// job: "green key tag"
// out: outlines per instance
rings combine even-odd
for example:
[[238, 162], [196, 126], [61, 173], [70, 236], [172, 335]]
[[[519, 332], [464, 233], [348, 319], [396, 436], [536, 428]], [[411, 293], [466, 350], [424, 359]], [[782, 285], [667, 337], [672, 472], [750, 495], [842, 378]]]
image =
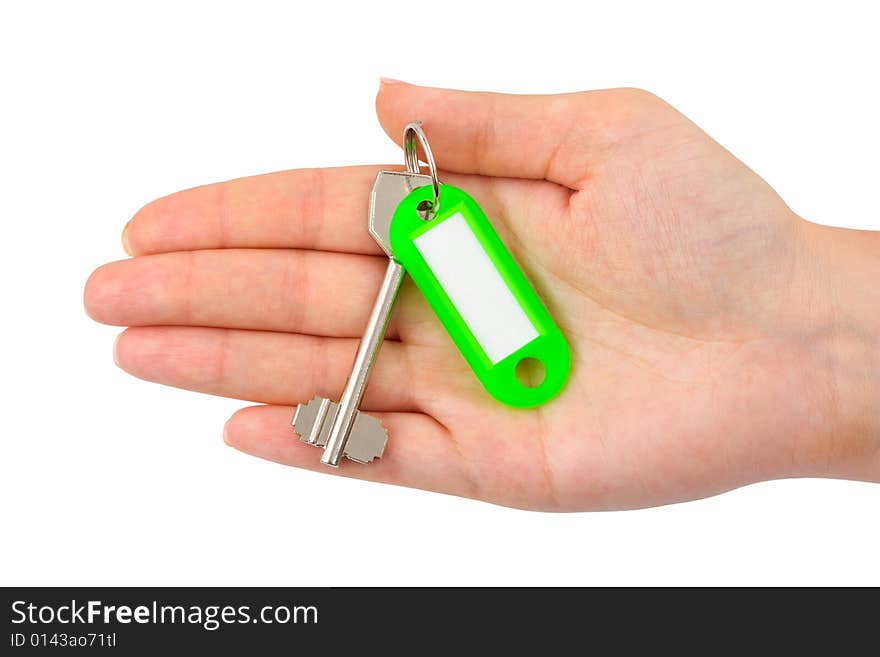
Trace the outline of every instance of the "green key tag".
[[[393, 256], [410, 274], [486, 390], [498, 401], [516, 407], [535, 407], [552, 399], [564, 387], [570, 368], [570, 353], [565, 338], [476, 202], [462, 190], [448, 185], [440, 185], [441, 210], [427, 222], [419, 213], [420, 202], [434, 200], [433, 188], [429, 185], [414, 190], [396, 207], [390, 227], [390, 239]], [[516, 366], [525, 359], [537, 359], [544, 367], [544, 380], [532, 387], [519, 382]]]

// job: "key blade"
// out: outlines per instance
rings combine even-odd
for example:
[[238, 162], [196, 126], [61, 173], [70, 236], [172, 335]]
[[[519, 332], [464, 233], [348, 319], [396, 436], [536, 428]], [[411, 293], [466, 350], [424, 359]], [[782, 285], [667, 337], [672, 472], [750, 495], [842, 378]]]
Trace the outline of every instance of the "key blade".
[[[299, 404], [296, 408], [292, 424], [295, 431], [303, 442], [319, 447], [325, 447], [332, 423], [340, 405], [326, 398], [315, 397], [306, 404]], [[387, 442], [387, 432], [377, 418], [358, 411], [355, 417], [350, 435], [343, 453], [345, 457], [360, 463], [367, 463], [382, 456]]]
[[326, 441], [326, 432], [321, 429], [325, 427], [328, 416], [332, 419], [335, 412], [336, 404], [325, 398], [315, 397], [305, 405], [299, 404], [296, 409], [292, 423], [296, 433], [300, 435], [302, 441], [312, 445], [323, 446]]
[[386, 273], [377, 295], [352, 365], [351, 373], [347, 380], [339, 401], [339, 408], [333, 420], [321, 462], [332, 467], [337, 467], [341, 457], [346, 451], [346, 445], [374, 363], [381, 345], [405, 272], [401, 265], [393, 258], [388, 258]]
[[371, 191], [369, 214], [369, 231], [378, 244], [389, 256], [393, 256], [390, 243], [390, 226], [395, 211], [400, 202], [413, 190], [432, 183], [430, 175], [403, 172], [379, 171]]

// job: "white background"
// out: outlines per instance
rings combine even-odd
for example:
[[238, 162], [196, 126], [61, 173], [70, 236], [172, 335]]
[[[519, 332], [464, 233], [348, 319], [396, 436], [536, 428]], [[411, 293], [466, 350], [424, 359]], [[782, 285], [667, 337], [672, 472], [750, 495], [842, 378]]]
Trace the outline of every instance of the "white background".
[[242, 403], [156, 386], [129, 377], [114, 367], [110, 348], [117, 330], [90, 322], [82, 310], [82, 287], [93, 267], [121, 257], [120, 230], [136, 209], [152, 198], [196, 184], [299, 166], [403, 161], [377, 124], [372, 103], [380, 75], [432, 85], [516, 92], [554, 92], [618, 86], [643, 86], [671, 101], [772, 183], [794, 210], [816, 222], [879, 229], [877, 153], [880, 149], [877, 17], [871, 3], [549, 2], [322, 2], [254, 3], [4, 2], [0, 11], [0, 198], [3, 335], [0, 479], [0, 584], [184, 585], [497, 584], [880, 584], [880, 485], [811, 479], [763, 483], [703, 501], [643, 511], [562, 515], [528, 513], [455, 498], [303, 472], [251, 458], [223, 445], [222, 423]]

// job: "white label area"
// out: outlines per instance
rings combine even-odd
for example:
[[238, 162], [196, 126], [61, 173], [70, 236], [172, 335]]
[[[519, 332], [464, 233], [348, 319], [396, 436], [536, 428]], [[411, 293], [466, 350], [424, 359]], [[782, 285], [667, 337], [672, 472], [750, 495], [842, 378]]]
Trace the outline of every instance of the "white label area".
[[522, 309], [462, 214], [456, 213], [416, 238], [414, 243], [469, 328], [493, 364], [497, 363], [538, 336], [537, 331]]

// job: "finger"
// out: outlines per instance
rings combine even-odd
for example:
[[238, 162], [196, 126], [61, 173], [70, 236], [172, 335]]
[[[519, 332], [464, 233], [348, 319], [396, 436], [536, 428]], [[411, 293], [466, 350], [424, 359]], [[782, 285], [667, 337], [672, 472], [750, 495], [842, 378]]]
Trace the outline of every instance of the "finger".
[[465, 173], [549, 180], [577, 190], [589, 172], [590, 164], [600, 158], [607, 147], [631, 130], [633, 116], [642, 114], [643, 97], [650, 95], [637, 90], [608, 90], [556, 95], [514, 95], [480, 92], [469, 92], [417, 86], [395, 81], [382, 81], [376, 100], [378, 117], [385, 131], [400, 145], [405, 124], [416, 119], [422, 120], [438, 167]]
[[224, 428], [224, 440], [236, 449], [255, 456], [287, 465], [367, 480], [406, 486], [467, 497], [480, 497], [480, 490], [470, 475], [468, 465], [459, 454], [447, 431], [429, 416], [415, 413], [381, 413], [377, 416], [394, 440], [389, 440], [382, 458], [365, 465], [346, 460], [339, 469], [331, 469], [320, 464], [319, 453], [314, 447], [302, 443], [290, 427], [292, 407], [274, 406], [258, 406], [243, 409], [234, 414]]
[[[360, 166], [356, 167], [285, 171], [207, 185], [175, 193], [152, 202], [142, 208], [126, 226], [123, 235], [123, 244], [128, 255], [147, 255], [170, 252], [233, 248], [294, 248], [376, 255], [382, 253], [368, 231], [369, 194], [379, 166]], [[498, 181], [477, 176], [457, 176], [442, 172], [442, 180], [467, 188], [472, 193], [489, 195], [499, 182], [511, 193], [501, 196], [501, 209], [506, 212], [515, 201], [517, 189], [512, 187], [511, 181]], [[386, 169], [399, 170], [401, 166], [385, 166]]]
[[[337, 398], [348, 377], [358, 343], [356, 339], [318, 337], [303, 335], [226, 329], [187, 327], [141, 327], [125, 330], [117, 339], [114, 349], [114, 359], [122, 369], [139, 378], [162, 384], [215, 395], [265, 403], [284, 404], [303, 403], [316, 396]], [[428, 387], [436, 391], [436, 384], [429, 384], [423, 374], [417, 377], [410, 372], [412, 359], [400, 342], [386, 342], [381, 349], [381, 355], [374, 367], [362, 406], [368, 410], [419, 410], [419, 399]], [[401, 387], [400, 380], [410, 382]]]
[[155, 200], [139, 210], [124, 230], [123, 241], [129, 255], [140, 255], [174, 251], [236, 247], [267, 248], [302, 248], [370, 254], [380, 253], [379, 249], [366, 230], [369, 193], [379, 166], [356, 166], [340, 168], [294, 170], [244, 178], [193, 188]]
[[[292, 332], [341, 337], [355, 337], [361, 334], [387, 265], [387, 258], [315, 251], [246, 249], [229, 249], [160, 254], [105, 264], [94, 272], [86, 285], [85, 306], [90, 316], [103, 323], [122, 326], [189, 325]], [[397, 334], [392, 325], [388, 338]]]

